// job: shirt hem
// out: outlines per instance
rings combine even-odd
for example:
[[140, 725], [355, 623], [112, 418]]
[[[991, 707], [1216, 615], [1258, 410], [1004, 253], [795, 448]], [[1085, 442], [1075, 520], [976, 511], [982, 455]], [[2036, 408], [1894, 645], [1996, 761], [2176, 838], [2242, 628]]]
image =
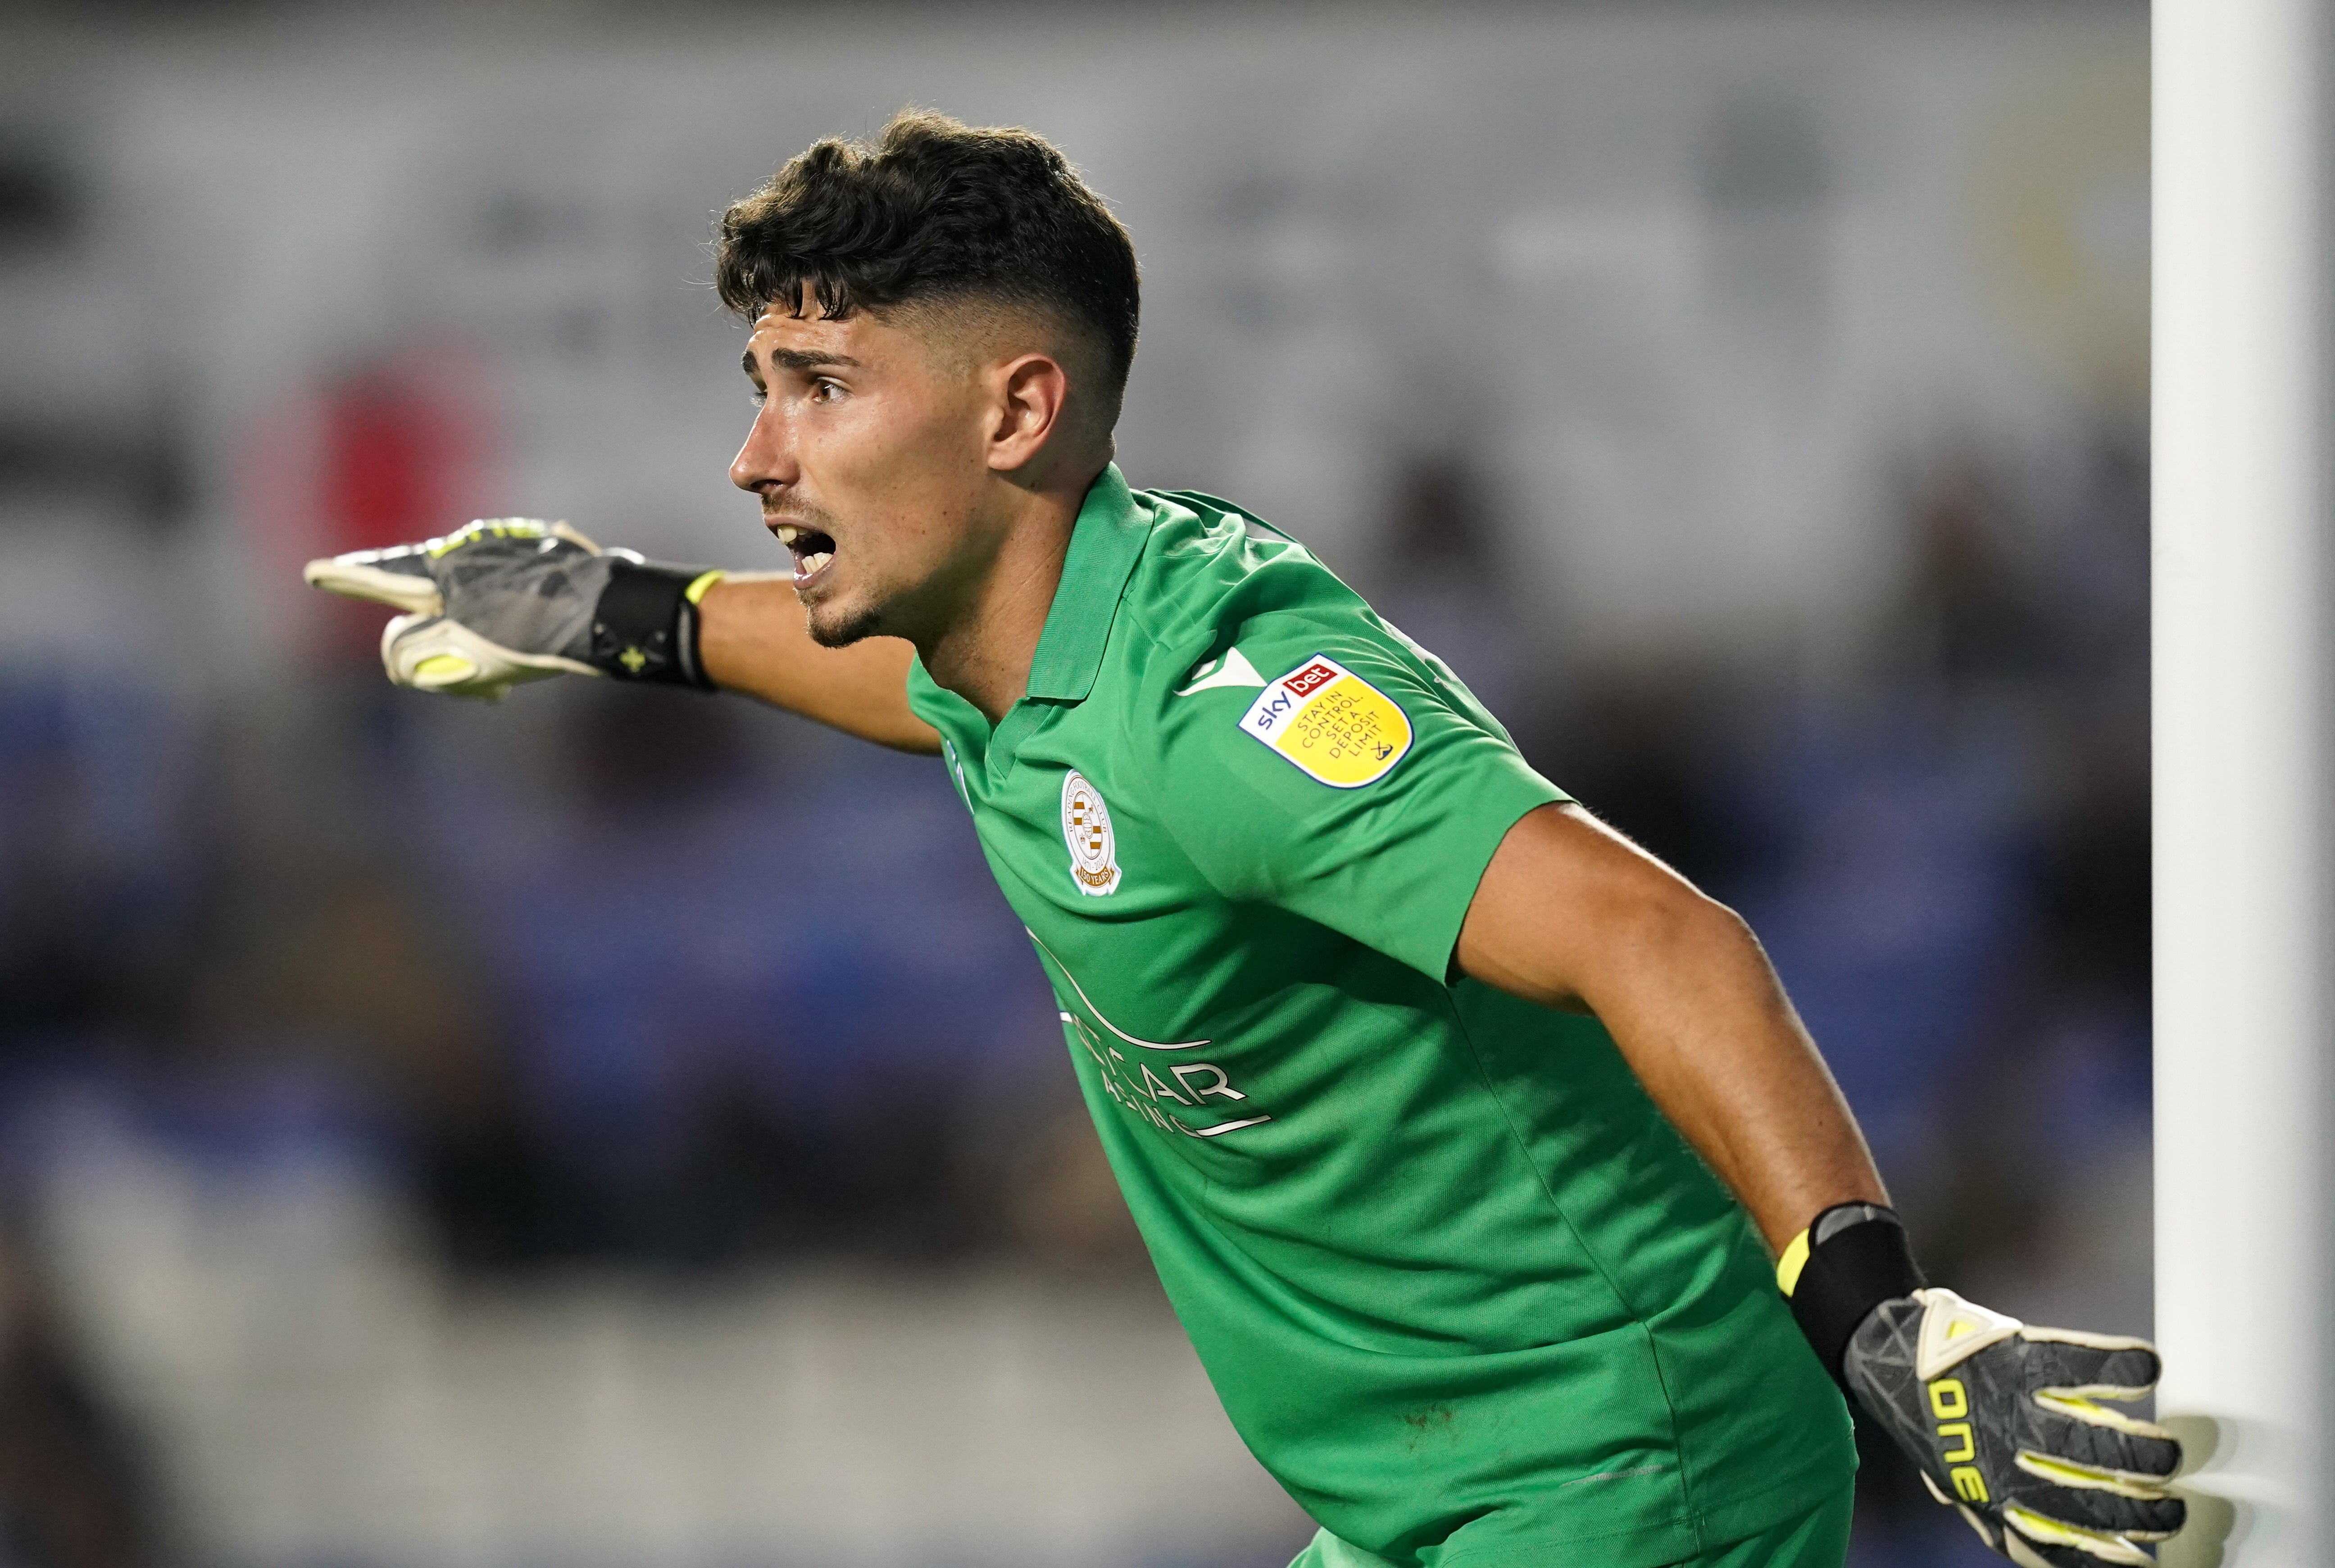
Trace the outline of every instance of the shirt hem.
[[1856, 1467], [1852, 1464], [1813, 1467], [1752, 1492], [1664, 1521], [1615, 1530], [1553, 1534], [1529, 1543], [1505, 1543], [1478, 1550], [1465, 1548], [1434, 1559], [1435, 1568], [1552, 1568], [1552, 1551], [1596, 1545], [1602, 1568], [1662, 1568], [1762, 1533], [1821, 1505], [1834, 1489], [1853, 1486]]

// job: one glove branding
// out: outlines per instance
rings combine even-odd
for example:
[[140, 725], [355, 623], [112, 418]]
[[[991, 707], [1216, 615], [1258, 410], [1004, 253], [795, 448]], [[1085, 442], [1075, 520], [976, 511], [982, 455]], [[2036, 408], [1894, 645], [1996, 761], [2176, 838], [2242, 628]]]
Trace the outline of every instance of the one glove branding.
[[1968, 1462], [1976, 1457], [1975, 1437], [1968, 1417], [1969, 1404], [1967, 1390], [1959, 1379], [1940, 1379], [1929, 1384], [1929, 1397], [1943, 1460], [1955, 1491], [1963, 1501], [1981, 1504], [1991, 1501], [1981, 1473]]
[[1406, 714], [1392, 699], [1325, 655], [1316, 654], [1265, 687], [1240, 720], [1240, 728], [1316, 780], [1334, 788], [1352, 789], [1370, 784], [1391, 770], [1411, 746], [1412, 730]]
[[1071, 857], [1071, 878], [1082, 895], [1105, 896], [1116, 891], [1121, 879], [1109, 812], [1099, 790], [1075, 769], [1066, 775], [1061, 792], [1062, 829]]
[[2158, 1357], [2143, 1340], [2031, 1327], [1941, 1289], [1926, 1288], [1876, 1306], [1851, 1340], [1843, 1373], [1863, 1404], [1915, 1461], [1932, 1495], [1958, 1509], [1991, 1548], [2026, 1568], [2149, 1568], [2154, 1561], [2139, 1543], [2166, 1539], [2183, 1526], [2185, 1505], [2167, 1490], [2181, 1461], [2180, 1445], [2165, 1429], [2099, 1402], [2143, 1398], [2158, 1377]]

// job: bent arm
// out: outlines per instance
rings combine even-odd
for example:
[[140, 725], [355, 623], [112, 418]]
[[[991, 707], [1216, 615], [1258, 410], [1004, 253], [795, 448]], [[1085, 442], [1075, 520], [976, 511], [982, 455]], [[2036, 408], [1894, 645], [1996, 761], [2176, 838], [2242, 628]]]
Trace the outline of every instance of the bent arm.
[[939, 733], [910, 711], [905, 680], [913, 656], [909, 644], [895, 638], [871, 638], [843, 648], [825, 648], [810, 639], [799, 603], [789, 578], [780, 575], [732, 574], [708, 589], [699, 602], [699, 655], [706, 674], [719, 685], [896, 750], [933, 755], [940, 750]]
[[1528, 1001], [1594, 1012], [1658, 1107], [1738, 1195], [1778, 1253], [1826, 1207], [1850, 1201], [1887, 1202], [1885, 1190], [1846, 1103], [1755, 938], [1741, 919], [1574, 805], [1548, 805], [1526, 815], [1507, 835], [1478, 886], [1458, 942], [1457, 961], [1468, 975]]

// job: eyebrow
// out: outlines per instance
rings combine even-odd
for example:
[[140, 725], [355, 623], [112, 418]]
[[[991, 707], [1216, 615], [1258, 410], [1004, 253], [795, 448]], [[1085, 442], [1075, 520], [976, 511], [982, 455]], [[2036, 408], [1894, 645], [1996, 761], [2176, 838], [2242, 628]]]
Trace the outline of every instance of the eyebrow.
[[[772, 351], [770, 357], [780, 368], [799, 373], [832, 367], [860, 368], [861, 362], [853, 357], [838, 353], [802, 350], [780, 349]], [[741, 367], [751, 378], [758, 373], [753, 352], [750, 348], [741, 355]]]

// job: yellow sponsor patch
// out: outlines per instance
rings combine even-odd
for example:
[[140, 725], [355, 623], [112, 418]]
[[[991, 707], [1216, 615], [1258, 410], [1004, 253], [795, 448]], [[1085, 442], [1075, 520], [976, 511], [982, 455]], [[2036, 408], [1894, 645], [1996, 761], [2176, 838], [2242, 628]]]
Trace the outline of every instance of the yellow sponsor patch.
[[1392, 699], [1332, 660], [1317, 653], [1264, 688], [1240, 721], [1241, 728], [1318, 781], [1335, 788], [1349, 789], [1370, 784], [1391, 769], [1412, 745], [1412, 730], [1406, 714]]

